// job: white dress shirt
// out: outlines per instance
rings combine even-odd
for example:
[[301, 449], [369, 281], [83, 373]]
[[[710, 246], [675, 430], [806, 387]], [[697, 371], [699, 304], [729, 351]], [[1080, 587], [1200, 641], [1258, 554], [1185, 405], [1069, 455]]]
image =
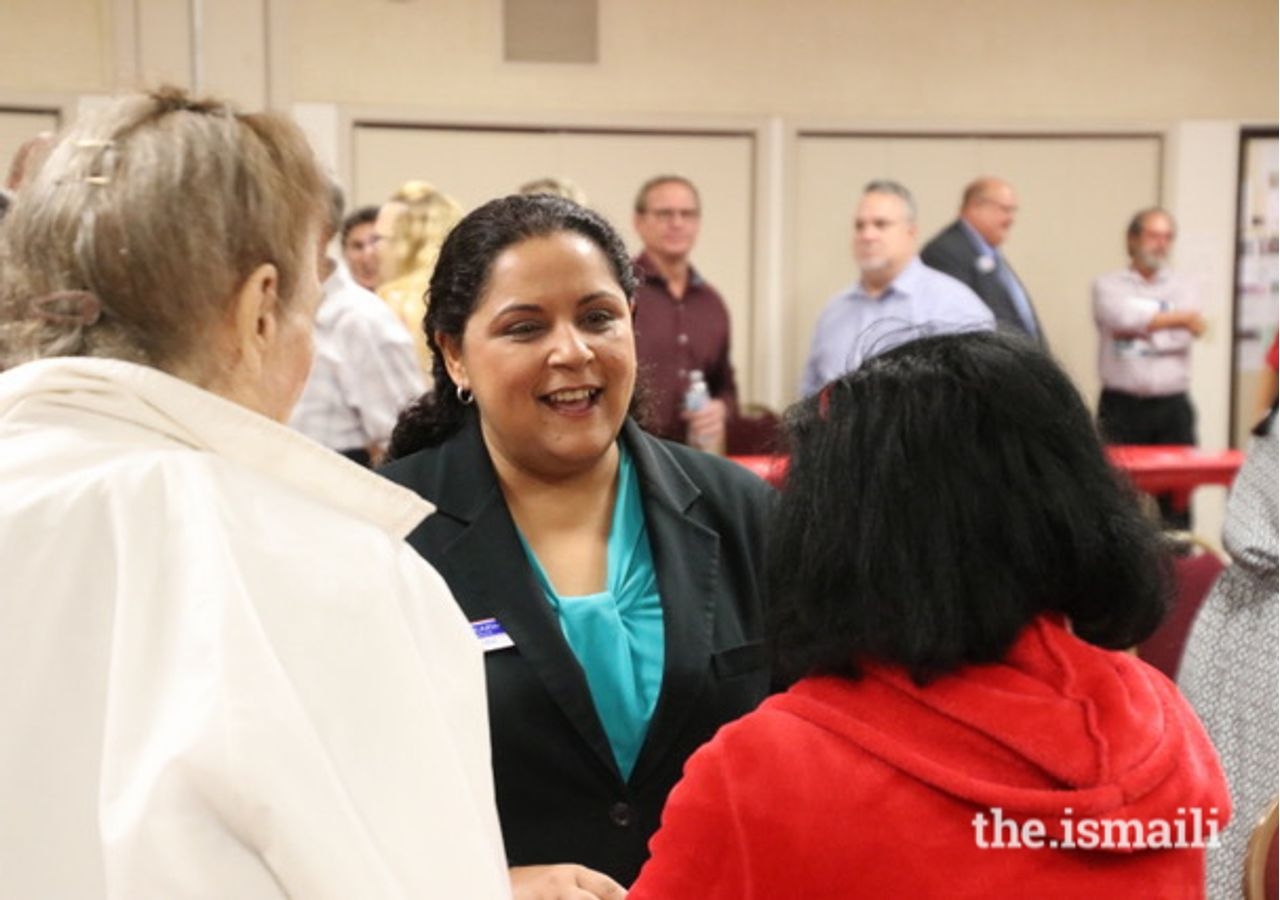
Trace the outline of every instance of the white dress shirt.
[[400, 411], [427, 389], [411, 338], [396, 316], [378, 296], [355, 283], [344, 265], [338, 264], [323, 286], [323, 295], [317, 311], [314, 334], [315, 354], [310, 375], [288, 424], [330, 449], [341, 451], [386, 446]]
[[1195, 336], [1186, 328], [1147, 329], [1154, 317], [1161, 312], [1199, 310], [1197, 299], [1190, 282], [1163, 268], [1149, 282], [1131, 267], [1096, 277], [1092, 290], [1094, 319], [1099, 332], [1098, 355], [1099, 376], [1104, 388], [1143, 397], [1167, 396], [1183, 393], [1188, 389], [1191, 375], [1191, 350]]
[[266, 418], [154, 369], [115, 360], [65, 358], [28, 363], [0, 376], [0, 767], [0, 898], [308, 898], [509, 897], [509, 888], [494, 801], [480, 648], [440, 577], [401, 538], [432, 510], [428, 503]]

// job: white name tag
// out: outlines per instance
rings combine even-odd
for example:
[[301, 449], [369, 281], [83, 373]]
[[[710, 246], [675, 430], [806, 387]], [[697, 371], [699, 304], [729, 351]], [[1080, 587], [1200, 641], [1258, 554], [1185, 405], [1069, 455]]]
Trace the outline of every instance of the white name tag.
[[506, 632], [496, 618], [488, 618], [470, 623], [474, 633], [479, 641], [484, 652], [489, 652], [514, 646], [514, 642]]
[[1113, 341], [1115, 356], [1119, 358], [1135, 358], [1152, 356], [1155, 352], [1151, 345], [1149, 340], [1143, 339], [1118, 338]]

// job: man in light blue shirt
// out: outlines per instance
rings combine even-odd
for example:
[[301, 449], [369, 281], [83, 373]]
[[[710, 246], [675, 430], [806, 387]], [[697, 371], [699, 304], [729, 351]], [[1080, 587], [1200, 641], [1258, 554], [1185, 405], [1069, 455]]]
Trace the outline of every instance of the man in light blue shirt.
[[801, 396], [809, 396], [830, 381], [859, 367], [864, 360], [920, 336], [995, 328], [995, 317], [981, 299], [960, 281], [924, 266], [917, 254], [916, 204], [905, 186], [889, 180], [874, 180], [866, 185], [855, 214], [852, 252], [861, 272], [859, 281], [832, 297], [817, 321], [801, 385]]

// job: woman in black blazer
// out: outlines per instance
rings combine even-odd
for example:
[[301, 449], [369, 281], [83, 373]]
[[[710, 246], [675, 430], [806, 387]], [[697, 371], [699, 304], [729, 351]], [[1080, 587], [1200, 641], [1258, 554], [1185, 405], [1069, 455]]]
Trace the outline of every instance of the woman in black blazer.
[[[664, 802], [687, 757], [722, 725], [754, 708], [767, 693], [760, 572], [770, 488], [731, 462], [647, 435], [632, 421], [636, 367], [631, 318], [635, 281], [625, 247], [603, 218], [568, 201], [544, 195], [493, 200], [463, 220], [445, 243], [432, 279], [425, 328], [434, 363], [435, 390], [403, 415], [394, 435], [386, 476], [417, 491], [438, 508], [408, 539], [445, 578], [485, 646], [492, 750], [498, 805], [516, 896], [529, 889], [570, 897], [575, 886], [603, 899], [635, 879]], [[636, 549], [628, 578], [620, 578], [615, 544], [629, 519]]]

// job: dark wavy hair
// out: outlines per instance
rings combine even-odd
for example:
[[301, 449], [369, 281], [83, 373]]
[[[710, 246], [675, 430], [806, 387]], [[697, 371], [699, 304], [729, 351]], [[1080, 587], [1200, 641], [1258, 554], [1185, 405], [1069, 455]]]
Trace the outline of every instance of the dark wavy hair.
[[525, 240], [569, 231], [589, 239], [602, 253], [628, 302], [634, 299], [637, 280], [623, 240], [602, 216], [569, 200], [551, 195], [511, 195], [485, 204], [464, 217], [445, 239], [430, 282], [424, 329], [431, 354], [434, 389], [402, 412], [392, 434], [388, 459], [398, 458], [427, 447], [437, 446], [458, 431], [473, 408], [461, 404], [438, 343], [438, 335], [449, 335], [460, 340], [467, 322], [485, 292], [494, 260], [506, 249]]
[[969, 664], [999, 662], [1024, 626], [1043, 613], [1063, 613], [1079, 637], [1108, 649], [1129, 647], [1152, 634], [1165, 612], [1170, 560], [1156, 526], [1142, 515], [1132, 490], [1107, 461], [1089, 414], [1069, 379], [1052, 359], [1026, 342], [990, 332], [925, 337], [888, 351], [799, 404], [787, 414], [792, 463], [772, 528], [767, 567], [772, 601], [771, 644], [783, 683], [812, 673], [859, 677], [863, 663], [878, 662], [903, 666], [919, 684]]

